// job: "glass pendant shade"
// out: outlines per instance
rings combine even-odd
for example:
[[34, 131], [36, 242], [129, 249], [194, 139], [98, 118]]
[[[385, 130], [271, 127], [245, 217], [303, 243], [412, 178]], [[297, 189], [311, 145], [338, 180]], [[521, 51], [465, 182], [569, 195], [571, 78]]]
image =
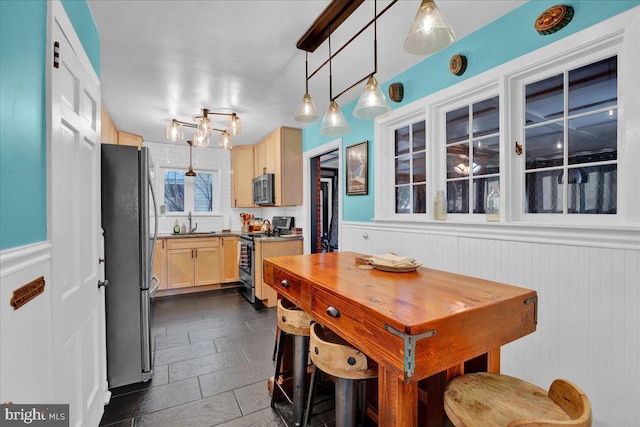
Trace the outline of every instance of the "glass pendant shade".
[[314, 122], [316, 120], [321, 116], [317, 113], [317, 109], [309, 93], [305, 93], [300, 104], [297, 109], [294, 116], [294, 120], [301, 122], [308, 123]]
[[242, 123], [240, 118], [234, 113], [229, 117], [227, 124], [227, 130], [230, 135], [240, 135], [242, 131]]
[[194, 120], [196, 123], [196, 127], [204, 136], [208, 136], [212, 133], [213, 129], [213, 124], [211, 120], [207, 117], [203, 116], [199, 116], [194, 118]]
[[410, 54], [421, 55], [431, 54], [440, 50], [452, 43], [455, 39], [455, 35], [444, 15], [440, 11], [433, 0], [422, 0], [422, 2], [404, 44], [404, 50]]
[[220, 137], [219, 143], [219, 147], [222, 148], [230, 150], [232, 147], [232, 141], [231, 136], [228, 132], [223, 132]]
[[329, 136], [338, 136], [346, 134], [350, 132], [350, 128], [336, 101], [331, 101], [328, 110], [323, 119], [319, 131], [322, 135]]
[[364, 119], [372, 119], [391, 110], [391, 108], [386, 99], [379, 85], [374, 76], [370, 76], [366, 84], [365, 90], [360, 97], [358, 102], [352, 114], [357, 118]]
[[193, 137], [193, 145], [197, 147], [207, 148], [209, 145], [209, 136], [204, 134], [201, 129], [197, 128], [194, 132]]
[[167, 123], [165, 131], [165, 136], [166, 140], [173, 142], [179, 141], [183, 139], [183, 125], [174, 120]]

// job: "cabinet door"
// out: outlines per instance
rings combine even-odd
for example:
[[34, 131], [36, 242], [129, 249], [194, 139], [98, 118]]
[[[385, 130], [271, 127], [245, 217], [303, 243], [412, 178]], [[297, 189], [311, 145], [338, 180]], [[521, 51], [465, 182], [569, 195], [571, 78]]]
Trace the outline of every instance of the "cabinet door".
[[267, 172], [266, 161], [267, 154], [266, 153], [266, 139], [263, 139], [255, 145], [254, 150], [254, 176], [259, 176]]
[[104, 105], [102, 105], [101, 112], [101, 143], [106, 144], [117, 144], [118, 140], [117, 130], [110, 117]]
[[239, 146], [233, 148], [231, 152], [232, 185], [233, 199], [233, 207], [253, 207], [252, 180], [254, 176], [254, 146]]
[[177, 288], [193, 286], [194, 280], [194, 258], [195, 250], [187, 248], [177, 248], [175, 249], [169, 249], [167, 253], [167, 272], [169, 288]]
[[159, 280], [159, 290], [167, 289], [167, 278], [166, 265], [167, 261], [166, 256], [166, 239], [157, 239], [156, 244], [153, 262], [153, 270], [154, 274]]
[[118, 145], [124, 145], [137, 146], [138, 148], [142, 147], [143, 141], [143, 136], [137, 135], [122, 131], [118, 131]]
[[224, 237], [222, 240], [223, 250], [221, 251], [222, 277], [222, 282], [225, 283], [234, 282], [239, 280], [238, 259], [238, 237]]
[[195, 276], [194, 285], [199, 286], [220, 283], [221, 268], [220, 267], [220, 247], [201, 247], [196, 249], [195, 250]]

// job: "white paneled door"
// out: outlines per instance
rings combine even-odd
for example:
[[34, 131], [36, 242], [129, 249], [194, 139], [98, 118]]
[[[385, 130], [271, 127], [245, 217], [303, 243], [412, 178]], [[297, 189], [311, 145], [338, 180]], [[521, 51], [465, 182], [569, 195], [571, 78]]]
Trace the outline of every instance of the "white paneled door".
[[50, 44], [58, 46], [59, 62], [57, 67], [50, 63], [50, 130], [49, 153], [49, 235], [52, 245], [52, 327], [53, 331], [54, 397], [58, 402], [70, 404], [70, 426], [97, 426], [102, 415], [106, 394], [106, 357], [105, 340], [104, 289], [97, 286], [102, 277], [100, 259], [102, 254], [100, 220], [100, 98], [99, 81], [60, 3], [50, 1]]

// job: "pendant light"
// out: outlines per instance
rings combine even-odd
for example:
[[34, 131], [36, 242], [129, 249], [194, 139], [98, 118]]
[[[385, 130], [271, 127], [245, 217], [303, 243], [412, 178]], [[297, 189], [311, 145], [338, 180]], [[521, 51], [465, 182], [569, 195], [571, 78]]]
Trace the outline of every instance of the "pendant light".
[[434, 0], [422, 0], [421, 4], [404, 43], [404, 50], [410, 54], [421, 55], [431, 54], [440, 50], [452, 43], [455, 39], [455, 35], [447, 20], [436, 5]]
[[221, 135], [219, 141], [219, 147], [222, 148], [230, 150], [232, 147], [232, 142], [231, 137], [229, 133], [225, 131], [225, 132], [221, 133]]
[[197, 146], [195, 147], [207, 148], [209, 145], [209, 136], [201, 129], [199, 128], [194, 131], [192, 145]]
[[350, 128], [347, 122], [332, 94], [332, 66], [331, 55], [332, 57], [331, 48], [331, 32], [329, 27], [328, 48], [329, 46], [329, 69], [330, 73], [329, 75], [330, 79], [329, 83], [330, 99], [330, 104], [327, 112], [322, 121], [319, 131], [322, 135], [329, 136], [338, 136], [346, 134], [350, 132]]
[[167, 123], [165, 131], [165, 137], [168, 141], [175, 142], [183, 140], [183, 125], [173, 118], [172, 121]]
[[[193, 118], [194, 123], [185, 122], [173, 119], [166, 124], [165, 134], [165, 138], [171, 142], [175, 142], [183, 140], [183, 127], [194, 128], [193, 140], [189, 144], [194, 146], [206, 148], [209, 147], [209, 141], [214, 132], [220, 132], [224, 134], [221, 138], [225, 140], [224, 147], [230, 149], [232, 145], [231, 140], [231, 135], [240, 135], [242, 130], [242, 122], [235, 112], [228, 113], [214, 112], [202, 107], [202, 114]], [[228, 116], [226, 129], [219, 129], [215, 127], [215, 122], [209, 117], [214, 115], [223, 116]]]
[[190, 148], [190, 162], [188, 170], [185, 174], [186, 177], [194, 177], [198, 175], [193, 171], [192, 164], [192, 151], [193, 141], [187, 141], [188, 144]]
[[294, 115], [294, 120], [301, 122], [308, 123], [314, 122], [316, 120], [320, 117], [318, 113], [315, 105], [309, 93], [308, 86], [308, 52], [305, 52], [305, 75], [306, 79], [305, 84], [305, 94]]
[[360, 97], [353, 112], [354, 117], [362, 119], [371, 119], [392, 110], [386, 99], [374, 75], [377, 71], [377, 2], [374, 2], [374, 72], [369, 78], [365, 86], [365, 90]]

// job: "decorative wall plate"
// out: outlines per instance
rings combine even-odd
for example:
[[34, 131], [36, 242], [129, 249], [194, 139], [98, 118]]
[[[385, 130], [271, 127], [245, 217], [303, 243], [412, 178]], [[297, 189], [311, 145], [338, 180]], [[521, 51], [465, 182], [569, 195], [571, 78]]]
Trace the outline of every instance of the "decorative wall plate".
[[537, 32], [542, 35], [548, 35], [556, 32], [563, 28], [572, 20], [574, 13], [574, 9], [570, 6], [559, 4], [549, 8], [539, 15], [535, 22], [534, 26]]
[[466, 56], [460, 54], [456, 54], [451, 57], [449, 66], [451, 73], [458, 76], [462, 75], [465, 71], [467, 66], [467, 61]]
[[401, 102], [403, 98], [404, 92], [403, 84], [399, 82], [397, 82], [389, 85], [388, 91], [389, 93], [390, 99], [395, 102]]

